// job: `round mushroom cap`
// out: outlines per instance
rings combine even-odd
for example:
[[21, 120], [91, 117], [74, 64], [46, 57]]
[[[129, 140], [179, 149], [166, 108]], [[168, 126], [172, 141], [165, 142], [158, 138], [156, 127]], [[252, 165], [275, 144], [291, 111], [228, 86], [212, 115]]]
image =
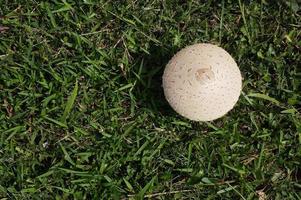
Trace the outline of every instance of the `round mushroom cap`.
[[236, 63], [229, 53], [220, 47], [212, 44], [201, 43], [189, 46], [181, 50], [170, 60], [165, 69], [163, 76], [163, 85], [165, 97], [173, 109], [181, 115], [191, 120], [198, 121], [210, 121], [221, 117], [231, 110], [238, 100], [242, 86], [242, 79], [240, 71]]

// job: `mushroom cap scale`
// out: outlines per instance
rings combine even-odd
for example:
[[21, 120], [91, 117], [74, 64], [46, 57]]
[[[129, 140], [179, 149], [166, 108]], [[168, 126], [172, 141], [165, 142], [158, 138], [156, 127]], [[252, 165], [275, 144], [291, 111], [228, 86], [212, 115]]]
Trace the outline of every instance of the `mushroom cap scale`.
[[242, 83], [242, 79], [240, 71], [236, 63], [229, 53], [220, 47], [210, 44], [203, 43], [191, 45], [185, 48], [176, 53], [166, 66], [163, 76], [163, 85], [165, 97], [173, 109], [181, 115], [195, 121], [210, 121], [221, 117], [231, 110], [238, 100], [241, 91]]

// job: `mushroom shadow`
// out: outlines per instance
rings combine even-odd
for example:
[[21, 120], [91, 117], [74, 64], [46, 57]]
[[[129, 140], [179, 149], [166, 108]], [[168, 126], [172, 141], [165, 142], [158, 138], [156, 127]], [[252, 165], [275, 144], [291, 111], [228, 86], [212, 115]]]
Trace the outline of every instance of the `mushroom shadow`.
[[165, 116], [173, 115], [174, 111], [173, 110], [168, 103], [165, 98], [163, 89], [162, 84], [162, 76], [166, 65], [175, 53], [177, 49], [173, 49], [173, 47], [165, 47], [152, 45], [149, 49], [149, 54], [145, 53], [139, 56], [138, 58], [142, 66], [136, 66], [142, 68], [140, 76], [141, 81], [136, 86], [133, 92], [136, 97], [138, 101], [137, 103], [140, 109], [147, 109], [155, 113], [159, 113]]

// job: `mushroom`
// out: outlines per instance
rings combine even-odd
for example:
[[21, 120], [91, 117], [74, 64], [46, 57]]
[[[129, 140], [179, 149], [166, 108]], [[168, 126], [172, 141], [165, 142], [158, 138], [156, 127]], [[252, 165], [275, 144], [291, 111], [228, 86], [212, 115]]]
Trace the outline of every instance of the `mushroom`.
[[231, 110], [239, 99], [242, 86], [242, 79], [240, 71], [236, 63], [229, 53], [220, 47], [212, 44], [201, 43], [189, 46], [176, 53], [166, 66], [163, 76], [163, 88], [166, 99], [174, 110], [181, 115], [191, 120], [198, 121], [210, 121], [221, 117]]

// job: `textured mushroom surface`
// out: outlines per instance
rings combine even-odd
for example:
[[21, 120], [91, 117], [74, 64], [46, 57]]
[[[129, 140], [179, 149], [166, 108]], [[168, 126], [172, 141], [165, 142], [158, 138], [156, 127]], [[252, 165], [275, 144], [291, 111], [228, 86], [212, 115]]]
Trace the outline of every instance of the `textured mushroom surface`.
[[202, 43], [189, 46], [181, 50], [170, 60], [165, 69], [163, 76], [163, 85], [165, 97], [173, 109], [181, 115], [192, 120], [199, 121], [210, 121], [221, 117], [231, 110], [238, 100], [241, 91], [242, 83], [242, 79], [240, 71], [236, 63], [229, 53], [216, 45]]

